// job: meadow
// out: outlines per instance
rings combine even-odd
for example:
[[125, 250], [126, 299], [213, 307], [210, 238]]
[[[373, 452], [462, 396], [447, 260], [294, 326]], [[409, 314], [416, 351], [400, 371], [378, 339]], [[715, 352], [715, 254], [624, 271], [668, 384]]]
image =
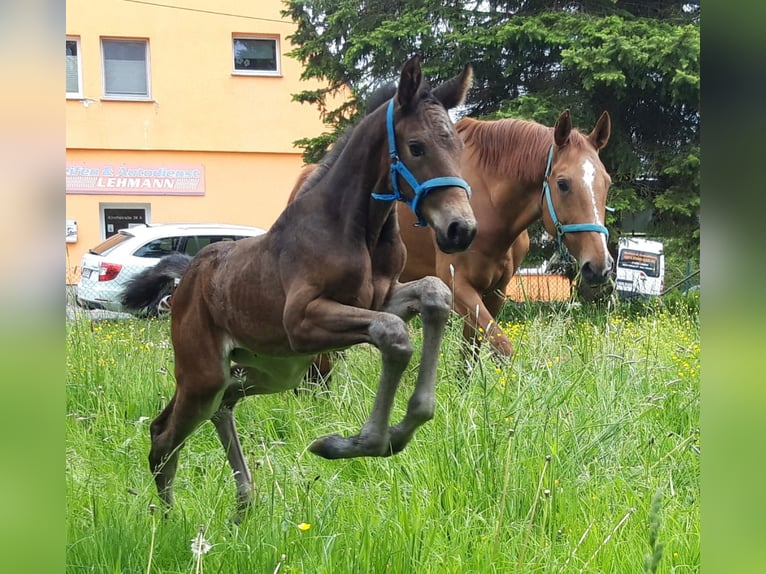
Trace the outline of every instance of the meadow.
[[[147, 464], [149, 424], [172, 395], [174, 382], [168, 319], [134, 319], [93, 322], [83, 317], [67, 322], [66, 490], [67, 518], [66, 572], [74, 573], [397, 573], [699, 573], [700, 553], [700, 348], [698, 306], [681, 300], [595, 309], [575, 306], [507, 305], [502, 324], [517, 349], [509, 363], [498, 363], [485, 348], [478, 363], [467, 373], [460, 356], [460, 322], [453, 316], [442, 348], [435, 418], [422, 427], [404, 452], [390, 458], [326, 461], [305, 450], [314, 438], [328, 433], [356, 434], [371, 408], [380, 363], [376, 348], [355, 346], [336, 365], [330, 389], [249, 398], [241, 403], [235, 414], [257, 491], [255, 506], [241, 525], [233, 524], [235, 484], [211, 423], [198, 428], [182, 451], [175, 487], [176, 505], [165, 518]], [[393, 419], [401, 417], [415, 378], [417, 352], [399, 390]], [[420, 333], [416, 319], [411, 329], [417, 350]]]

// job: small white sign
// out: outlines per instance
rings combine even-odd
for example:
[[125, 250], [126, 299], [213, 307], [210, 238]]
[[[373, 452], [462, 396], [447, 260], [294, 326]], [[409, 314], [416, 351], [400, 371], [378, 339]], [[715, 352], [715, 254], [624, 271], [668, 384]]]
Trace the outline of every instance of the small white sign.
[[66, 243], [76, 243], [78, 240], [78, 231], [77, 224], [76, 220], [70, 219], [66, 219]]

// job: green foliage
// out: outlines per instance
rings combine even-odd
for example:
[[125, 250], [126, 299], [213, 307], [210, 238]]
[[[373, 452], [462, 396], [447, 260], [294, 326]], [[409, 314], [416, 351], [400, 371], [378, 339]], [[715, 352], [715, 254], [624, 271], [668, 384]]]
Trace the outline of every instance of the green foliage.
[[[603, 110], [611, 112], [613, 133], [601, 156], [614, 182], [608, 203], [618, 211], [607, 218], [613, 242], [617, 240], [621, 213], [654, 209], [653, 235], [679, 238], [675, 244], [680, 256], [698, 258], [699, 245], [700, 71], [699, 1], [677, 0], [588, 0], [574, 4], [552, 0], [469, 2], [453, 0], [365, 0], [287, 0], [284, 14], [297, 22], [292, 55], [305, 65], [304, 78], [317, 78], [328, 83], [328, 91], [309, 92], [296, 96], [301, 101], [315, 103], [333, 131], [316, 141], [302, 140], [307, 161], [317, 161], [321, 150], [354, 119], [362, 102], [378, 84], [396, 79], [400, 65], [415, 52], [422, 54], [425, 75], [436, 84], [456, 74], [467, 61], [474, 65], [475, 80], [465, 113], [479, 118], [523, 117], [551, 125], [564, 108], [570, 108], [576, 125], [588, 131]], [[337, 110], [327, 110], [324, 95], [343, 86], [351, 89], [351, 103]]]

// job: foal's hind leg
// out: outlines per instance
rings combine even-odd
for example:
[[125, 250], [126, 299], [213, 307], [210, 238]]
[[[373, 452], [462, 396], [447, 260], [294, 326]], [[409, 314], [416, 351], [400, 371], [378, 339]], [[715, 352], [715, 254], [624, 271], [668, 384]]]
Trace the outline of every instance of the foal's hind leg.
[[221, 346], [213, 337], [209, 339], [199, 336], [191, 340], [177, 338], [174, 331], [175, 366], [176, 386], [173, 398], [162, 412], [151, 424], [151, 448], [149, 456], [150, 469], [154, 475], [159, 495], [169, 505], [173, 504], [172, 485], [176, 472], [179, 452], [187, 437], [204, 421], [210, 419], [218, 408], [228, 376], [228, 362], [224, 372], [224, 361], [221, 355]]
[[151, 439], [151, 447], [149, 455], [150, 468], [154, 476], [158, 494], [167, 505], [171, 506], [173, 501], [172, 484], [176, 473], [179, 454], [185, 440], [202, 422], [210, 417], [212, 404], [216, 399], [216, 395], [200, 396], [190, 396], [182, 392], [181, 388], [177, 388], [174, 396], [162, 412], [152, 423], [150, 427]]
[[[237, 516], [235, 521], [239, 522], [252, 502], [252, 477], [246, 462], [237, 430], [233, 412], [237, 402], [242, 398], [254, 393], [248, 391], [252, 388], [247, 385], [247, 380], [252, 370], [246, 367], [237, 366], [232, 368], [232, 376], [224, 394], [220, 407], [211, 419], [216, 429], [220, 441], [225, 451], [236, 482], [237, 492]], [[243, 375], [235, 375], [235, 370], [245, 374]]]

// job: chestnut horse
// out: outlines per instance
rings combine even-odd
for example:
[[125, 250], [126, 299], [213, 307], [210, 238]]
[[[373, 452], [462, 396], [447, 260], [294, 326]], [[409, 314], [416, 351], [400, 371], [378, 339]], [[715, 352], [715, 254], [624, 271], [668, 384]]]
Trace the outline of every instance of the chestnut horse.
[[[171, 334], [175, 355], [176, 390], [171, 400], [151, 425], [150, 465], [160, 497], [170, 506], [180, 447], [195, 428], [207, 419], [213, 421], [237, 483], [238, 519], [252, 500], [252, 480], [243, 455], [233, 416], [234, 406], [244, 396], [279, 392], [298, 387], [315, 354], [370, 342], [381, 351], [382, 367], [372, 412], [357, 436], [330, 435], [315, 440], [308, 449], [327, 459], [391, 455], [404, 449], [418, 427], [434, 416], [436, 370], [443, 333], [450, 311], [451, 292], [441, 279], [428, 276], [405, 284], [397, 281], [406, 260], [394, 203], [398, 198], [412, 207], [417, 219], [433, 229], [439, 249], [453, 253], [468, 248], [476, 233], [476, 223], [468, 199], [470, 188], [460, 177], [460, 156], [463, 145], [446, 110], [463, 102], [473, 76], [469, 65], [463, 73], [432, 91], [422, 79], [419, 57], [414, 57], [403, 66], [395, 96], [363, 119], [326, 157], [306, 183], [303, 192], [286, 208], [266, 234], [233, 242], [214, 243], [200, 251], [182, 274], [152, 275], [155, 290], [181, 279], [172, 297]], [[413, 352], [406, 322], [419, 313], [423, 324], [423, 350], [416, 383], [403, 420], [389, 427], [392, 404], [400, 380]]]
[[414, 226], [415, 221], [409, 214], [399, 211], [402, 237], [407, 247], [407, 262], [402, 275], [404, 281], [431, 274], [440, 277], [454, 290], [454, 310], [464, 318], [463, 333], [466, 339], [474, 342], [474, 353], [479, 343], [478, 330], [500, 356], [513, 355], [513, 344], [494, 321], [506, 299], [506, 288], [528, 250], [529, 240], [526, 229], [541, 217], [547, 233], [556, 238], [560, 250], [566, 248], [578, 261], [580, 280], [590, 287], [599, 287], [607, 284], [612, 274], [613, 261], [607, 248], [608, 231], [604, 225], [607, 193], [612, 181], [598, 155], [609, 139], [611, 122], [608, 112], [603, 112], [592, 131], [586, 135], [573, 128], [569, 110], [564, 110], [552, 128], [530, 121], [511, 119], [488, 121], [464, 118], [455, 125], [465, 144], [461, 165], [465, 178], [474, 190], [471, 202], [478, 224], [477, 236], [469, 249], [461, 253], [444, 254], [435, 249], [432, 234], [426, 229]]
[[[511, 357], [514, 346], [495, 321], [506, 299], [506, 288], [529, 248], [528, 226], [541, 218], [547, 231], [557, 240], [560, 249], [566, 248], [578, 260], [580, 280], [591, 287], [605, 286], [611, 277], [613, 261], [607, 249], [608, 231], [604, 225], [607, 193], [612, 181], [597, 154], [609, 140], [611, 123], [608, 112], [603, 112], [592, 131], [586, 135], [573, 128], [569, 110], [564, 110], [551, 128], [532, 121], [513, 119], [486, 121], [464, 118], [455, 125], [465, 144], [461, 162], [462, 171], [473, 191], [471, 202], [478, 224], [477, 234], [469, 249], [459, 253], [444, 253], [437, 249], [432, 232], [421, 226], [407, 210], [399, 209], [402, 238], [407, 248], [407, 259], [402, 278], [412, 280], [429, 275], [437, 275], [453, 289], [454, 311], [464, 317], [463, 336], [469, 343], [468, 352], [475, 357], [482, 338], [488, 340], [499, 356]], [[331, 366], [330, 357], [321, 355], [315, 362], [311, 381], [328, 376]], [[300, 174], [291, 196], [295, 196], [315, 166], [309, 164]]]

